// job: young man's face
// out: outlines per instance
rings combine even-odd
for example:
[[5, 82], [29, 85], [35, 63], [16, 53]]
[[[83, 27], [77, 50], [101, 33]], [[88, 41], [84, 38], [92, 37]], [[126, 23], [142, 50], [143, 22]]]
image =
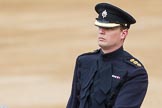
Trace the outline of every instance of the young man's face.
[[127, 29], [121, 30], [121, 28], [119, 27], [109, 28], [105, 28], [99, 27], [98, 41], [98, 45], [103, 49], [108, 49], [106, 50], [117, 48], [122, 46], [125, 38], [126, 38], [127, 33], [128, 35], [128, 31]]

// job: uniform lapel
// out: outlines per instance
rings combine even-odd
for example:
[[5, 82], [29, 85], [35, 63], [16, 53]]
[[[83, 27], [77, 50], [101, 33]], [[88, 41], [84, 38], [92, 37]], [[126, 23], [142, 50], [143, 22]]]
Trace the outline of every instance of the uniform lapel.
[[87, 70], [88, 72], [87, 71], [85, 77], [83, 81], [84, 85], [83, 84], [83, 89], [87, 87], [88, 86], [90, 81], [91, 81], [97, 70], [97, 60], [94, 62], [93, 63], [89, 69]]

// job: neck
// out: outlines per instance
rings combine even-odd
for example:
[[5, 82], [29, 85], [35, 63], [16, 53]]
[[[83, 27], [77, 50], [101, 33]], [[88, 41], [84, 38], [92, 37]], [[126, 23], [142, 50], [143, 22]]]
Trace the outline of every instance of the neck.
[[113, 52], [122, 47], [122, 45], [117, 47], [111, 48], [101, 48], [102, 52], [105, 54]]

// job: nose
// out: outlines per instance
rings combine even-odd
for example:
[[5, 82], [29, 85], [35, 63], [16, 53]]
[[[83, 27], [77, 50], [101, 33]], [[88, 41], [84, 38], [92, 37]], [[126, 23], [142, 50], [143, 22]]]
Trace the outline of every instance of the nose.
[[99, 34], [104, 34], [105, 33], [105, 29], [101, 27], [99, 27]]

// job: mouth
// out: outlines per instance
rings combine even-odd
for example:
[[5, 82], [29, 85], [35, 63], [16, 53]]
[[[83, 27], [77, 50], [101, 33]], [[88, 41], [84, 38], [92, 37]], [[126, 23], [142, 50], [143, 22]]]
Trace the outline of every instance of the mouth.
[[98, 40], [100, 41], [104, 41], [106, 40], [102, 37], [99, 37]]

